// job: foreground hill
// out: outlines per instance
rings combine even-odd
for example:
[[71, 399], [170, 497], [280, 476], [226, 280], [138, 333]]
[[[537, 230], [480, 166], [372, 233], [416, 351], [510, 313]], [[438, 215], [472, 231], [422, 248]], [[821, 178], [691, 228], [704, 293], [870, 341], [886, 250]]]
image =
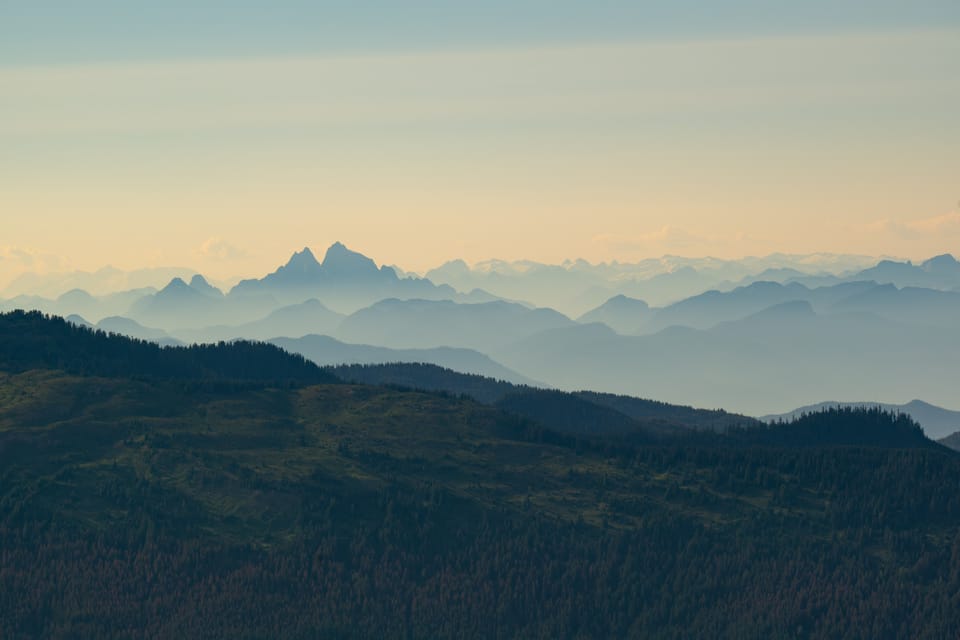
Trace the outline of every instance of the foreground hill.
[[60, 370], [79, 375], [138, 377], [212, 382], [296, 383], [301, 384], [336, 382], [336, 378], [301, 356], [292, 355], [274, 346], [261, 343], [239, 342], [229, 344], [162, 347], [156, 343], [123, 337], [34, 312], [17, 311], [0, 315], [0, 371], [15, 373], [38, 369]]
[[[408, 638], [515, 637], [552, 638], [805, 637], [818, 638], [955, 637], [960, 633], [958, 552], [960, 457], [925, 440], [891, 441], [886, 435], [917, 435], [914, 422], [880, 411], [851, 410], [822, 413], [811, 423], [798, 422], [726, 436], [697, 437], [664, 445], [637, 445], [604, 437], [564, 435], [468, 397], [350, 384], [187, 384], [184, 379], [62, 372], [62, 359], [10, 354], [29, 328], [32, 354], [62, 330], [56, 319], [4, 326], [0, 337], [0, 485], [0, 637]], [[55, 348], [85, 359], [98, 351], [121, 352], [142, 343], [85, 331], [57, 343]], [[224, 361], [249, 356], [246, 345], [220, 345]], [[802, 446], [783, 444], [799, 428]], [[825, 434], [854, 434], [832, 442]]]

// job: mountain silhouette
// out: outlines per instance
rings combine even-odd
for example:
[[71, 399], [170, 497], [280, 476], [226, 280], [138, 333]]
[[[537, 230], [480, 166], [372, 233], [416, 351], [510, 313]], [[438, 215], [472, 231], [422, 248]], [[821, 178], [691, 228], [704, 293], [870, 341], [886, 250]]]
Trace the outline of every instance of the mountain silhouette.
[[849, 397], [921, 397], [938, 404], [951, 404], [956, 398], [956, 363], [960, 361], [960, 347], [955, 328], [904, 324], [863, 312], [813, 314], [808, 304], [792, 302], [703, 330], [675, 326], [646, 336], [620, 336], [604, 325], [594, 324], [545, 330], [488, 353], [503, 364], [523, 374], [562, 389], [593, 388], [615, 393], [653, 397], [672, 403], [711, 407], [723, 406], [747, 414], [762, 415], [805, 404], [811, 398], [835, 397], [840, 394]]
[[96, 328], [108, 333], [112, 333], [138, 339], [151, 341], [166, 344], [171, 344], [171, 338], [165, 331], [158, 329], [146, 327], [131, 319], [117, 316], [111, 316], [101, 320], [96, 324]]
[[478, 351], [463, 348], [441, 347], [422, 349], [394, 349], [369, 345], [343, 343], [329, 336], [317, 335], [307, 335], [301, 338], [275, 338], [268, 341], [290, 352], [299, 354], [322, 366], [353, 365], [371, 365], [383, 363], [415, 363], [430, 364], [464, 374], [471, 374], [521, 385], [536, 385], [535, 381], [507, 368]]
[[619, 333], [627, 335], [637, 333], [650, 313], [650, 307], [646, 302], [620, 294], [611, 298], [598, 307], [577, 318], [578, 322], [584, 323], [601, 322], [612, 328]]
[[330, 308], [340, 312], [352, 312], [386, 298], [455, 299], [460, 294], [448, 285], [437, 286], [427, 279], [411, 277], [400, 279], [392, 268], [384, 266], [378, 268], [373, 260], [336, 242], [327, 249], [323, 262], [319, 262], [308, 247], [292, 255], [286, 264], [261, 279], [243, 280], [231, 290], [228, 297], [236, 298], [257, 293], [269, 295], [283, 305], [299, 303], [311, 298], [317, 298]]
[[215, 297], [201, 284], [195, 281], [196, 287], [186, 283], [183, 279], [176, 277], [157, 293], [139, 299], [131, 306], [128, 316], [143, 324], [162, 327], [166, 329], [188, 326], [193, 322], [201, 323], [225, 314], [223, 299]]
[[340, 242], [336, 242], [328, 248], [320, 268], [324, 276], [331, 279], [342, 279], [346, 280], [357, 279], [383, 279], [393, 281], [397, 280], [396, 272], [391, 268], [386, 266], [378, 268], [373, 260], [359, 253], [350, 250]]
[[192, 289], [202, 294], [212, 297], [219, 298], [223, 296], [223, 292], [219, 289], [213, 286], [200, 274], [196, 274], [191, 279], [189, 286]]
[[440, 346], [465, 347], [487, 352], [548, 328], [573, 326], [574, 322], [565, 316], [551, 309], [532, 309], [516, 303], [496, 302], [465, 304], [445, 300], [437, 301], [417, 299], [409, 300], [387, 299], [360, 310], [344, 319], [335, 337], [348, 342], [380, 345], [395, 348], [424, 348]]
[[948, 253], [935, 256], [925, 261], [921, 264], [921, 268], [930, 273], [938, 274], [951, 275], [960, 278], [960, 263], [953, 255]]
[[177, 338], [186, 342], [215, 342], [220, 340], [243, 339], [252, 339], [263, 340], [280, 337], [298, 338], [310, 334], [327, 334], [335, 332], [343, 319], [343, 315], [331, 310], [318, 300], [311, 299], [301, 303], [277, 308], [264, 317], [254, 321], [235, 325], [215, 325], [197, 329], [186, 329], [174, 332]]
[[942, 254], [933, 257], [918, 265], [914, 264], [910, 261], [900, 262], [889, 260], [883, 260], [873, 267], [864, 270], [855, 275], [854, 279], [874, 280], [882, 284], [893, 284], [899, 287], [926, 287], [940, 289], [952, 289], [960, 284], [960, 265], [951, 254]]

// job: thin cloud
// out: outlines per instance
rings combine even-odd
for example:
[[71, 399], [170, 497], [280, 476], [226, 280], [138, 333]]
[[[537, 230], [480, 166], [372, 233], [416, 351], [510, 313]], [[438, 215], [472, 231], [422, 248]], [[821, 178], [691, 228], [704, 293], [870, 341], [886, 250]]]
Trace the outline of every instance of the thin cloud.
[[[26, 275], [33, 274], [37, 276], [64, 271], [70, 266], [63, 257], [29, 248], [10, 246], [0, 246], [0, 289], [8, 288], [11, 283], [19, 277]], [[4, 291], [4, 295], [9, 295], [10, 291]]]
[[31, 271], [43, 273], [60, 270], [66, 267], [66, 262], [62, 257], [42, 252], [34, 249], [10, 246], [0, 246], [0, 268], [5, 270], [22, 271]]
[[250, 253], [243, 249], [227, 242], [221, 238], [217, 237], [213, 237], [206, 240], [199, 248], [197, 252], [201, 257], [223, 261], [242, 260], [250, 257]]
[[915, 221], [905, 223], [904, 226], [912, 232], [920, 234], [953, 235], [960, 234], [960, 212], [952, 212], [946, 214]]
[[601, 234], [593, 238], [592, 242], [614, 252], [630, 252], [654, 250], [682, 250], [702, 245], [709, 242], [709, 238], [669, 225], [665, 225], [658, 229], [644, 233], [629, 235]]
[[875, 221], [864, 226], [863, 230], [869, 232], [894, 235], [906, 239], [912, 239], [932, 236], [939, 237], [960, 235], [960, 212], [950, 212], [938, 216], [906, 221], [896, 221], [885, 219]]
[[893, 51], [898, 62], [906, 50], [922, 62], [933, 55], [948, 59], [958, 51], [956, 29], [874, 34], [606, 44], [376, 55], [211, 59], [26, 67], [0, 66], [0, 133], [25, 135], [103, 132], [184, 131], [248, 127], [354, 125], [449, 121], [495, 121], [552, 117], [635, 117], [639, 114], [712, 113], [719, 109], [788, 107], [803, 104], [831, 106], [839, 102], [868, 105], [908, 95], [940, 95], [944, 79], [914, 73], [891, 84], [888, 76], [878, 71]]

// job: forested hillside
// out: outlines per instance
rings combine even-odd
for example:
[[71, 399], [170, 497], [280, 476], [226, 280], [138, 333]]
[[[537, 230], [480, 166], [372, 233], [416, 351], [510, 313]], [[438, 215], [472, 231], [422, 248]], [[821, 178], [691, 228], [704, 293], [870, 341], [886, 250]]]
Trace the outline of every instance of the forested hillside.
[[[243, 638], [632, 638], [747, 637], [784, 638], [945, 638], [960, 635], [960, 456], [921, 437], [910, 419], [880, 411], [829, 411], [768, 428], [702, 433], [648, 443], [552, 430], [529, 418], [461, 396], [352, 384], [196, 385], [170, 379], [68, 372], [40, 364], [0, 375], [0, 637], [168, 638], [176, 637]], [[32, 339], [42, 343], [61, 326], [37, 321]], [[90, 335], [62, 342], [79, 358]], [[246, 346], [222, 345], [225, 359], [242, 358]]]
[[56, 369], [79, 375], [134, 376], [162, 379], [215, 381], [293, 383], [299, 384], [333, 382], [338, 379], [301, 356], [289, 354], [277, 347], [262, 343], [241, 341], [230, 343], [192, 345], [188, 347], [162, 347], [153, 342], [128, 338], [68, 322], [61, 318], [36, 312], [14, 311], [0, 314], [0, 371], [21, 372], [33, 369]]
[[706, 430], [725, 431], [730, 428], [760, 426], [759, 422], [752, 418], [719, 410], [706, 410], [627, 396], [588, 391], [566, 392], [514, 384], [481, 376], [456, 372], [429, 364], [417, 363], [388, 363], [371, 365], [344, 365], [328, 368], [333, 374], [346, 381], [465, 395], [485, 404], [494, 405], [529, 418], [556, 430], [622, 436], [636, 436], [642, 439], [679, 435], [691, 430]]

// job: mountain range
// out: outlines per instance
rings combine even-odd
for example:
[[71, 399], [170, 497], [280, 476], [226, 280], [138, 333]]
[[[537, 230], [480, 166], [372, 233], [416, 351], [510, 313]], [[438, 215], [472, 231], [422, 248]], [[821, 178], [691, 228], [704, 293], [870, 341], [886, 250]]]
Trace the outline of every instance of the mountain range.
[[[348, 344], [324, 335], [306, 335], [299, 338], [273, 338], [270, 342], [291, 353], [297, 353], [322, 366], [391, 364], [402, 363], [435, 365], [444, 369], [463, 374], [472, 374], [491, 379], [519, 385], [544, 386], [539, 383], [505, 367], [478, 351], [463, 348], [439, 347], [420, 349], [392, 349], [384, 347], [360, 344]], [[401, 383], [397, 381], [381, 379], [382, 383]], [[420, 388], [430, 388], [415, 384]]]
[[950, 291], [912, 287], [899, 288], [892, 284], [879, 284], [873, 281], [853, 281], [812, 288], [797, 282], [783, 284], [771, 281], [758, 281], [726, 291], [712, 290], [660, 308], [651, 308], [642, 301], [620, 296], [615, 297], [580, 317], [581, 322], [602, 322], [626, 335], [648, 334], [673, 326], [708, 329], [722, 322], [741, 319], [775, 305], [797, 301], [808, 302], [817, 313], [871, 313], [889, 320], [922, 326], [954, 327], [960, 322], [960, 294]]
[[766, 274], [766, 279], [799, 277], [835, 279], [832, 284], [875, 264], [877, 260], [864, 256], [825, 254], [797, 255], [774, 254], [764, 257], [747, 257], [737, 260], [667, 256], [630, 263], [617, 262], [592, 264], [582, 260], [567, 261], [559, 265], [548, 265], [531, 261], [514, 261], [492, 260], [469, 266], [462, 260], [454, 260], [426, 272], [426, 277], [438, 283], [446, 283], [460, 290], [479, 288], [508, 299], [527, 300], [541, 306], [551, 307], [569, 315], [582, 315], [611, 297], [622, 295], [642, 299], [653, 306], [663, 306], [713, 288], [725, 290], [749, 283], [760, 274]]
[[437, 285], [428, 279], [411, 276], [400, 278], [391, 266], [378, 267], [373, 260], [336, 242], [328, 248], [322, 262], [318, 262], [308, 247], [294, 254], [286, 264], [261, 279], [242, 280], [229, 293], [229, 297], [234, 298], [260, 294], [269, 296], [282, 304], [293, 304], [312, 298], [320, 298], [326, 305], [343, 313], [349, 313], [389, 297], [439, 300], [454, 299], [462, 301], [485, 301], [495, 298], [479, 291], [464, 295], [447, 285]]
[[644, 336], [623, 336], [600, 323], [547, 330], [489, 354], [512, 369], [561, 389], [591, 388], [702, 406], [724, 406], [749, 415], [762, 415], [802, 404], [804, 399], [817, 400], [839, 395], [896, 399], [922, 396], [935, 403], [949, 405], [955, 401], [960, 348], [955, 329], [935, 326], [915, 327], [866, 313], [817, 314], [807, 301], [794, 301], [770, 307], [745, 318], [721, 323], [708, 329], [672, 327]]
[[[659, 307], [638, 295], [615, 293], [573, 319], [554, 309], [500, 299], [475, 287], [467, 293], [386, 267], [335, 242], [319, 262], [307, 247], [264, 278], [243, 281], [225, 293], [199, 274], [174, 278], [162, 289], [139, 289], [96, 296], [74, 289], [54, 299], [23, 296], [0, 302], [0, 309], [35, 308], [112, 332], [170, 344], [327, 336], [327, 354], [337, 354], [345, 362], [370, 363], [374, 357], [422, 360], [470, 373], [497, 375], [572, 390], [591, 388], [607, 392], [652, 396], [698, 406], [727, 406], [748, 414], [765, 414], [837, 396], [878, 398], [892, 404], [918, 396], [948, 406], [953, 398], [949, 380], [956, 376], [955, 328], [960, 322], [960, 293], [948, 290], [959, 267], [951, 255], [938, 256], [917, 264], [884, 260], [864, 268], [860, 257], [816, 256], [775, 256], [737, 261], [664, 259], [631, 265], [573, 262], [553, 266], [528, 263], [449, 264], [431, 277], [459, 273], [465, 287], [482, 284], [514, 298], [537, 300], [555, 294], [579, 301], [620, 289], [652, 291], [652, 283], [685, 278], [699, 288], [722, 277], [722, 285]], [[452, 359], [438, 348], [473, 351], [469, 357]], [[311, 356], [328, 365], [334, 361], [313, 351]]]

